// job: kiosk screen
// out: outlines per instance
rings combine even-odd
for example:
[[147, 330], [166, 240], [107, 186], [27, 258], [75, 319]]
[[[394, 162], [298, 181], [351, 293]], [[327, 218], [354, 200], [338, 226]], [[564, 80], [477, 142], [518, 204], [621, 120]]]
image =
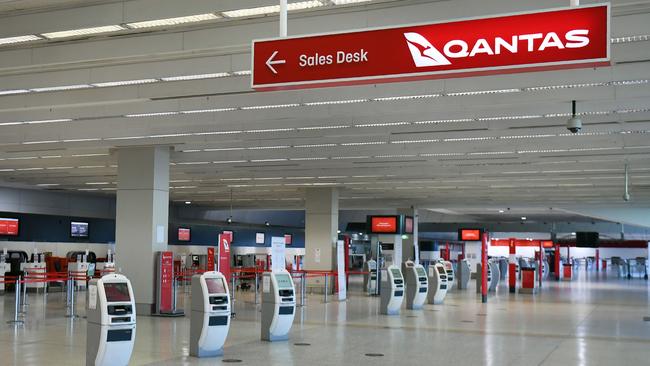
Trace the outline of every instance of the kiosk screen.
[[107, 302], [128, 302], [131, 300], [127, 283], [123, 282], [117, 282], [115, 283], [104, 283], [104, 288], [106, 295]]
[[425, 268], [420, 267], [416, 267], [416, 271], [419, 277], [426, 277], [426, 273], [424, 269]]
[[224, 284], [222, 279], [220, 278], [205, 278], [205, 280], [209, 294], [225, 294], [226, 292]]
[[398, 269], [394, 268], [390, 270], [395, 280], [396, 279], [402, 279], [401, 271]]
[[292, 281], [290, 276], [287, 274], [276, 274], [275, 276], [279, 289], [293, 289]]

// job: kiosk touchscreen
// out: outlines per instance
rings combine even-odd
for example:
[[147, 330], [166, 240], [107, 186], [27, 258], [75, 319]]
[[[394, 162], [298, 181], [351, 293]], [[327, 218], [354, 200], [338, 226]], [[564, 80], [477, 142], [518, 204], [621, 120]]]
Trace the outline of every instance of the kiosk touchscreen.
[[227, 337], [230, 325], [230, 298], [226, 278], [219, 272], [210, 271], [192, 277], [192, 286], [190, 336], [190, 355], [196, 357], [208, 357], [221, 356], [223, 352], [223, 346]]
[[124, 275], [110, 274], [98, 279], [93, 279], [89, 282], [87, 297], [87, 331], [86, 366], [128, 366], [134, 344], [136, 329], [135, 301], [130, 281]]
[[423, 306], [427, 298], [428, 288], [428, 278], [423, 266], [410, 261], [402, 263], [402, 271], [405, 278], [406, 286], [406, 305], [407, 309], [416, 310], [422, 309]]
[[288, 333], [294, 320], [296, 303], [295, 296], [295, 290], [293, 280], [290, 274], [285, 270], [277, 272], [264, 273], [263, 282], [261, 339], [265, 341], [275, 341], [288, 340]]
[[443, 264], [447, 274], [448, 286], [448, 291], [452, 289], [453, 287], [454, 282], [455, 278], [455, 273], [453, 268], [453, 264], [449, 261], [442, 261]]
[[390, 265], [386, 271], [386, 275], [382, 274], [381, 290], [380, 295], [380, 313], [387, 315], [398, 315], [404, 298], [404, 279], [401, 270], [396, 265]]

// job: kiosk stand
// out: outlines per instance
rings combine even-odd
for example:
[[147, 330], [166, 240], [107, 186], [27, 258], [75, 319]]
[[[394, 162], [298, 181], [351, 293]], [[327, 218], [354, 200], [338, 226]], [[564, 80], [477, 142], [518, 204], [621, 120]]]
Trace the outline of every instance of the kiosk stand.
[[538, 274], [536, 269], [532, 268], [522, 268], [522, 275], [521, 288], [519, 289], [519, 293], [535, 294], [538, 288], [537, 283]]
[[406, 284], [406, 305], [407, 309], [416, 310], [421, 310], [427, 298], [428, 288], [428, 278], [423, 266], [410, 261], [407, 261], [402, 264], [402, 271], [404, 275]]
[[448, 291], [452, 289], [454, 284], [455, 276], [453, 265], [450, 261], [442, 261], [443, 264], [447, 274], [448, 286]]
[[500, 273], [499, 266], [497, 261], [492, 260], [488, 262], [488, 266], [490, 274], [488, 285], [488, 291], [495, 292], [497, 288], [500, 278]]
[[275, 341], [288, 340], [288, 333], [292, 325], [294, 318], [296, 305], [294, 284], [291, 276], [285, 269], [277, 272], [264, 273], [263, 278], [262, 314], [261, 329], [261, 339], [265, 341]]
[[457, 283], [458, 289], [467, 289], [469, 284], [471, 272], [471, 268], [468, 259], [463, 259], [458, 262], [457, 279]]
[[230, 299], [228, 286], [225, 277], [219, 272], [212, 271], [192, 276], [192, 289], [190, 335], [190, 355], [196, 357], [223, 356], [223, 346], [227, 337], [230, 325]]
[[87, 327], [86, 366], [128, 366], [134, 344], [136, 329], [135, 301], [130, 281], [124, 275], [110, 274], [98, 279], [92, 279], [89, 284], [87, 295]]
[[[477, 267], [476, 284], [477, 293], [481, 294], [482, 292], [482, 280], [481, 276], [482, 270], [482, 265], [481, 263], [477, 263]], [[490, 285], [492, 282], [492, 273], [490, 267], [491, 267], [488, 263], [487, 270], [487, 287], [488, 291], [491, 287]]]
[[431, 304], [442, 304], [446, 295], [447, 291], [448, 283], [447, 278], [446, 271], [444, 267], [441, 263], [435, 263], [429, 267], [429, 280], [428, 303]]
[[368, 273], [363, 275], [364, 283], [364, 288], [369, 295], [377, 295], [377, 262], [372, 259], [367, 261], [363, 264], [363, 271]]
[[401, 270], [396, 265], [390, 265], [386, 271], [386, 276], [380, 276], [382, 280], [381, 282], [380, 301], [380, 313], [386, 315], [399, 315], [404, 296], [404, 281]]

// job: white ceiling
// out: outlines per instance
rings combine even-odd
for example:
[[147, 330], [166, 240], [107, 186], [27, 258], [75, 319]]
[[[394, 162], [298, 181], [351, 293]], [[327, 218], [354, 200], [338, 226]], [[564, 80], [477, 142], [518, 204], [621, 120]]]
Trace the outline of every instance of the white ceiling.
[[[508, 207], [558, 207], [580, 205], [622, 205], [624, 163], [629, 162], [632, 204], [650, 204], [650, 40], [640, 41], [617, 40], [612, 46], [612, 67], [602, 68], [296, 91], [258, 93], [251, 90], [249, 76], [245, 75], [185, 81], [159, 81], [138, 85], [106, 87], [0, 96], [0, 184], [41, 189], [56, 189], [114, 194], [117, 168], [113, 150], [123, 146], [160, 144], [172, 146], [171, 199], [219, 207], [229, 206], [232, 189], [235, 207], [274, 208], [302, 207], [305, 187], [322, 186], [340, 187], [341, 207], [401, 207], [464, 208], [464, 215]], [[101, 37], [0, 47], [0, 90], [11, 90], [250, 70], [250, 39], [275, 36], [277, 29], [277, 17], [264, 17]], [[301, 12], [290, 15], [290, 35], [428, 21], [563, 6], [569, 1], [456, 1], [388, 1], [356, 6]], [[105, 2], [97, 7], [66, 8], [6, 17], [0, 26], [0, 37], [98, 25], [121, 24], [125, 18], [142, 20], [232, 9], [233, 2], [157, 0], [159, 6], [151, 9], [151, 0], [137, 0], [126, 2]], [[612, 37], [650, 35], [650, 1], [613, 1]], [[572, 135], [564, 127], [572, 98], [576, 99], [585, 124], [582, 134]], [[69, 5], [75, 1], [11, 1], [0, 3], [0, 13], [20, 7]], [[9, 121], [65, 120], [51, 123], [1, 125]], [[394, 100], [380, 99], [385, 97], [436, 94], [441, 96]], [[56, 23], [42, 21], [50, 11], [56, 12]], [[113, 23], [113, 5], [122, 11]], [[352, 100], [357, 102], [324, 104], [318, 102]], [[242, 3], [258, 5], [275, 1], [247, 1]], [[107, 15], [103, 19], [96, 14], [100, 8]], [[539, 86], [565, 86], [546, 90]], [[491, 91], [466, 95], [462, 92]]]

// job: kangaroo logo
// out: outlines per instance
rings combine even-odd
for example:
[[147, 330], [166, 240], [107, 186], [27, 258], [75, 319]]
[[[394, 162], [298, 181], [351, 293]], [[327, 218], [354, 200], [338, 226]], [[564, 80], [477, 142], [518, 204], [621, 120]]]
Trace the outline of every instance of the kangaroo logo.
[[419, 34], [414, 32], [410, 32], [408, 33], [404, 33], [409, 49], [416, 67], [425, 67], [446, 65], [450, 65], [451, 63], [448, 59], [429, 42], [426, 38]]

